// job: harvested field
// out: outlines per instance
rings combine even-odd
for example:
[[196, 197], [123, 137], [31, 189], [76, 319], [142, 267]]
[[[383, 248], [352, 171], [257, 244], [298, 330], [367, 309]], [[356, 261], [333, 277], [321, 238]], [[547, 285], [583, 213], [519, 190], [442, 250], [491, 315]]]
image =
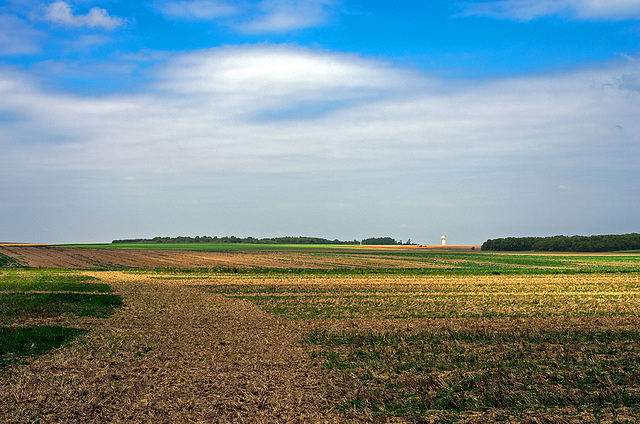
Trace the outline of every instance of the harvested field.
[[112, 249], [74, 248], [48, 246], [44, 247], [36, 246], [6, 246], [0, 248], [0, 252], [17, 259], [25, 266], [33, 268], [107, 268], [111, 267], [148, 268], [164, 268], [179, 267], [188, 268], [195, 267], [240, 266], [273, 266], [279, 263], [278, 257], [270, 258], [260, 254], [252, 255], [246, 257], [224, 252], [197, 252], [165, 250]]
[[170, 245], [164, 246], [144, 245], [134, 248], [109, 245], [88, 247], [0, 245], [0, 257], [4, 257], [8, 265], [35, 268], [67, 268], [80, 269], [135, 268], [147, 269], [162, 268], [240, 268], [310, 269], [325, 270], [338, 269], [437, 270], [502, 272], [529, 271], [565, 272], [570, 269], [579, 272], [606, 272], [612, 270], [640, 271], [640, 254], [564, 254], [560, 255], [487, 253], [466, 251], [434, 251], [400, 247], [386, 248], [375, 247], [343, 248], [309, 247], [305, 248], [248, 246], [197, 245], [190, 245]]
[[414, 262], [379, 257], [375, 255], [370, 256], [359, 254], [355, 257], [343, 254], [330, 254], [320, 255], [316, 253], [275, 251], [271, 250], [251, 251], [239, 253], [219, 252], [200, 252], [176, 250], [73, 248], [49, 246], [0, 246], [0, 253], [15, 258], [27, 267], [86, 268], [129, 267], [134, 268], [188, 268], [233, 267], [300, 268], [313, 268], [324, 269], [337, 267], [342, 268], [355, 268], [364, 266], [378, 268], [385, 268], [415, 266]]
[[261, 311], [251, 303], [204, 292], [187, 285], [113, 272], [101, 272], [93, 274], [110, 285], [125, 300], [125, 306], [110, 318], [100, 321], [72, 317], [44, 320], [47, 324], [63, 323], [92, 331], [70, 345], [22, 365], [14, 365], [2, 375], [4, 389], [0, 395], [0, 415], [6, 423], [45, 422], [150, 422], [339, 422], [322, 370], [298, 341], [301, 335], [273, 316]]
[[[640, 273], [632, 270], [639, 263], [635, 256], [551, 257], [505, 256], [502, 263], [512, 262], [515, 274], [487, 275], [484, 266], [474, 271], [481, 260], [498, 260], [493, 256], [461, 256], [407, 257], [406, 262], [425, 261], [464, 264], [463, 273], [416, 274], [407, 270], [354, 272], [348, 267], [310, 273], [290, 272], [283, 265], [267, 271], [257, 268], [237, 273], [212, 269], [132, 270], [0, 269], [0, 294], [53, 291], [119, 297], [123, 303], [109, 315], [84, 316], [69, 312], [4, 318], [4, 328], [49, 326], [74, 329], [78, 333], [55, 349], [8, 362], [0, 371], [4, 391], [0, 392], [0, 421], [9, 423], [112, 422], [297, 422], [324, 423], [328, 422], [607, 423], [635, 422], [640, 413]], [[265, 251], [254, 254], [296, 262], [299, 254], [317, 265], [325, 253]], [[234, 267], [250, 258], [253, 252], [227, 253]], [[588, 273], [577, 273], [570, 266], [587, 261]], [[546, 274], [548, 267], [569, 264], [562, 273]], [[366, 254], [365, 260], [390, 258]], [[187, 255], [208, 256], [205, 252], [183, 252]], [[347, 255], [342, 264], [358, 259]], [[612, 268], [599, 274], [602, 264]], [[523, 275], [519, 267], [533, 267]]]

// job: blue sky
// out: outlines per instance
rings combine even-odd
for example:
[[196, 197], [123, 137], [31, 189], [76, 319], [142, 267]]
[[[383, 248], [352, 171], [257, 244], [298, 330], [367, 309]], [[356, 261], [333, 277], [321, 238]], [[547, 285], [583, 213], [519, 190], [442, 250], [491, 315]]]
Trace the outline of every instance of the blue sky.
[[450, 244], [479, 244], [492, 237], [624, 233], [640, 231], [640, 0], [580, 0], [406, 1], [292, 0], [224, 1], [220, 0], [72, 1], [8, 0], [0, 4], [0, 241], [47, 242], [107, 242], [117, 238], [187, 235], [227, 235], [265, 237], [301, 235], [352, 240], [381, 235], [435, 245], [445, 233]]

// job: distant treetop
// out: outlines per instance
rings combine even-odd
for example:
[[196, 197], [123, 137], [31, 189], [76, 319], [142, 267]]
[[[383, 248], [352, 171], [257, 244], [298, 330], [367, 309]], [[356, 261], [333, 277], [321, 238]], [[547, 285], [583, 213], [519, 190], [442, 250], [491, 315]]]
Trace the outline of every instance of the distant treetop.
[[361, 244], [356, 240], [350, 241], [330, 240], [322, 238], [300, 236], [296, 237], [291, 236], [271, 238], [265, 238], [259, 239], [251, 237], [241, 238], [234, 236], [226, 236], [222, 237], [214, 236], [200, 236], [192, 237], [188, 236], [168, 237], [162, 237], [158, 236], [150, 239], [144, 239], [140, 238], [134, 239], [129, 239], [113, 240], [111, 244], [126, 244], [139, 243], [143, 244], [168, 243], [240, 243], [263, 244], [321, 244], [344, 245]]
[[394, 245], [403, 244], [400, 242], [398, 242], [394, 239], [390, 237], [371, 237], [373, 238], [369, 238], [362, 240], [361, 244], [364, 245]]
[[548, 237], [510, 237], [506, 238], [490, 239], [484, 242], [481, 247], [483, 251], [544, 251], [567, 252], [607, 252], [631, 250], [640, 250], [640, 234], [636, 233], [618, 235], [568, 236], [561, 235]]

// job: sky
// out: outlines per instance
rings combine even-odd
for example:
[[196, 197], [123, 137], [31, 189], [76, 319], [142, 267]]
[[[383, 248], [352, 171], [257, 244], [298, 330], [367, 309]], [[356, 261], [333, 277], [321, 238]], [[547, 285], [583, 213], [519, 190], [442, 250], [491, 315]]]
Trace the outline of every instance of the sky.
[[249, 237], [307, 236], [346, 240], [385, 236], [421, 244], [439, 244], [443, 234], [449, 244], [477, 244], [498, 237], [640, 233], [640, 0], [494, 0], [490, 1], [274, 0], [0, 0], [0, 242], [101, 243], [116, 239], [207, 235]]

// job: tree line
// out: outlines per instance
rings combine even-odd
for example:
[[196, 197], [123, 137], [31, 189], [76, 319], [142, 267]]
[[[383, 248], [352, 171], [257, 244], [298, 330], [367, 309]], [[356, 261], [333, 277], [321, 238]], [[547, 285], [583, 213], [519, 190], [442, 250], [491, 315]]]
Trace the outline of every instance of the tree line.
[[403, 243], [402, 240], [397, 241], [391, 237], [373, 237], [365, 239], [360, 242], [363, 245], [414, 245], [414, 243], [411, 243], [410, 239]]
[[636, 250], [640, 250], [640, 234], [636, 233], [631, 234], [613, 235], [573, 236], [566, 236], [560, 235], [548, 237], [513, 237], [490, 239], [483, 243], [481, 249], [484, 251], [543, 251], [566, 252], [608, 252], [615, 251]]
[[151, 244], [160, 243], [239, 243], [262, 244], [320, 244], [345, 245], [360, 244], [358, 240], [349, 241], [331, 240], [323, 238], [297, 236], [299, 237], [290, 236], [270, 238], [261, 238], [261, 239], [250, 237], [242, 238], [234, 236], [225, 236], [221, 237], [215, 236], [200, 236], [192, 237], [188, 236], [166, 237], [162, 237], [158, 236], [150, 239], [141, 238], [113, 240], [111, 244], [120, 244], [143, 243]]
[[398, 241], [391, 237], [373, 237], [361, 240], [343, 241], [337, 239], [331, 240], [323, 238], [299, 236], [290, 236], [260, 239], [251, 237], [242, 238], [234, 236], [225, 236], [221, 237], [215, 236], [200, 236], [192, 237], [188, 236], [166, 237], [158, 236], [150, 239], [138, 238], [113, 240], [111, 244], [120, 244], [145, 243], [149, 244], [160, 243], [239, 243], [262, 244], [305, 244], [318, 245], [322, 244], [335, 245], [409, 245], [413, 243], [409, 240], [405, 243]]

